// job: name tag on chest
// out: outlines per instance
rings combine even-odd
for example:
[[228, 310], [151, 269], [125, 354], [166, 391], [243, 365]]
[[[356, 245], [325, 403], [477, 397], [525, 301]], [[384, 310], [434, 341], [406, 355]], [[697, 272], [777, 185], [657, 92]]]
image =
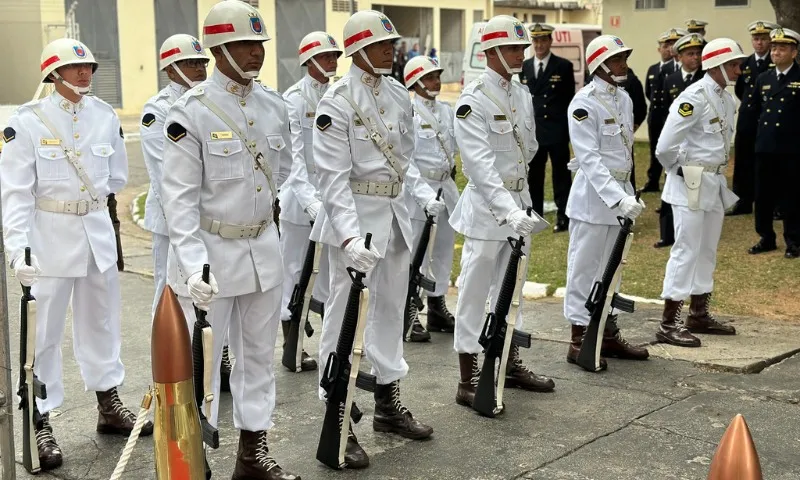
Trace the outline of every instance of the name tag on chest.
[[234, 134], [230, 131], [222, 131], [220, 132], [212, 132], [210, 133], [211, 137], [211, 139], [215, 140], [224, 139], [232, 139]]
[[59, 139], [52, 139], [42, 138], [39, 143], [43, 146], [57, 146], [61, 145], [61, 140]]

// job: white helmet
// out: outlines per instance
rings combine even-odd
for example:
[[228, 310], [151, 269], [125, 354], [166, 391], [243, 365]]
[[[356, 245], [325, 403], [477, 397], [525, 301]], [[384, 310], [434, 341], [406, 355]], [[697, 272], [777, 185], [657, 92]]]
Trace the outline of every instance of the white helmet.
[[747, 58], [747, 56], [743, 51], [741, 46], [733, 40], [728, 38], [717, 38], [707, 43], [702, 50], [702, 68], [707, 71], [712, 68], [719, 67], [728, 86], [735, 86], [735, 81], [729, 80], [727, 73], [723, 65], [727, 62], [734, 60]]
[[45, 46], [42, 52], [40, 66], [43, 83], [53, 83], [53, 79], [49, 78], [51, 74], [62, 83], [79, 95], [87, 94], [91, 87], [79, 88], [63, 80], [56, 70], [63, 66], [73, 64], [92, 64], [92, 74], [97, 70], [98, 64], [90, 50], [80, 41], [68, 38], [61, 38], [54, 41]]
[[204, 52], [199, 40], [192, 36], [187, 34], [177, 34], [171, 36], [164, 41], [159, 52], [159, 70], [164, 70], [168, 66], [178, 61], [192, 59], [208, 60], [208, 56]]
[[342, 51], [338, 46], [335, 39], [326, 32], [318, 31], [310, 33], [303, 38], [300, 43], [298, 52], [300, 65], [304, 66], [310, 61], [315, 65], [317, 69], [327, 77], [335, 76], [336, 71], [330, 72], [323, 69], [314, 58], [318, 54], [329, 52], [337, 52], [337, 57], [341, 56]]
[[236, 0], [228, 0], [215, 4], [205, 18], [203, 26], [203, 44], [208, 48], [219, 46], [229, 63], [240, 76], [245, 79], [252, 79], [258, 76], [259, 71], [252, 71], [244, 72], [238, 64], [233, 60], [228, 51], [225, 44], [238, 41], [258, 41], [263, 42], [271, 39], [266, 32], [263, 19], [257, 10], [245, 2]]
[[418, 55], [407, 62], [404, 71], [404, 83], [407, 89], [412, 89], [415, 83], [419, 82], [421, 88], [429, 95], [433, 97], [439, 94], [439, 91], [429, 91], [421, 81], [422, 78], [428, 74], [439, 71], [443, 71], [443, 68], [439, 65], [438, 61], [430, 57], [422, 55]]
[[358, 52], [375, 73], [379, 75], [392, 74], [391, 69], [376, 69], [372, 64], [363, 50], [367, 45], [387, 40], [395, 40], [401, 38], [391, 21], [383, 13], [373, 10], [364, 10], [354, 13], [343, 26], [345, 55], [349, 57]]
[[494, 48], [503, 66], [508, 74], [516, 74], [521, 72], [522, 68], [510, 68], [498, 47], [506, 45], [530, 45], [532, 41], [528, 31], [518, 19], [508, 15], [497, 15], [489, 20], [482, 30], [480, 45], [481, 51], [485, 51], [489, 49]]
[[[586, 49], [586, 60], [590, 74], [593, 74], [598, 67], [602, 67], [605, 72], [610, 74], [610, 71], [604, 62], [611, 57], [618, 54], [628, 52], [627, 58], [632, 51], [632, 48], [627, 47], [619, 37], [611, 35], [601, 35], [590, 42]], [[618, 76], [612, 75], [612, 79], [616, 82], [622, 82], [626, 80], [627, 76]]]

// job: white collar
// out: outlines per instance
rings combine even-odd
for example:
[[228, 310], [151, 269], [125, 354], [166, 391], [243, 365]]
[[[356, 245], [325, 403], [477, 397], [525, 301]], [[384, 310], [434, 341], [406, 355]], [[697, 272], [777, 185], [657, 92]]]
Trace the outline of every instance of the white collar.
[[331, 82], [322, 83], [318, 81], [308, 74], [307, 73], [304, 77], [305, 82], [309, 85], [315, 90], [322, 94], [327, 90]]
[[498, 86], [507, 93], [511, 94], [510, 93], [512, 85], [511, 84], [512, 82], [507, 80], [501, 75], [489, 67], [485, 68], [485, 73], [487, 76], [487, 84], [493, 84]]
[[361, 82], [368, 86], [376, 89], [379, 88], [382, 82], [382, 75], [375, 76], [367, 72], [359, 67], [354, 63], [352, 63], [351, 68], [351, 73], [354, 77], [359, 78]]
[[599, 77], [600, 76], [595, 75], [592, 80], [596, 87], [597, 92], [598, 91], [607, 93], [613, 96], [616, 95], [617, 90], [619, 87], [608, 82]]
[[709, 75], [705, 75], [705, 76], [701, 78], [698, 82], [702, 82], [704, 87], [709, 90], [716, 94], [717, 96], [722, 97], [725, 90]]
[[74, 103], [62, 96], [61, 94], [54, 90], [50, 97], [51, 101], [60, 108], [68, 113], [73, 114], [80, 112], [86, 105], [86, 97], [82, 96], [78, 103]]
[[775, 69], [776, 69], [776, 75], [781, 73], [785, 75], [794, 67], [794, 61], [790, 66], [783, 71], [779, 71], [777, 67], [777, 65]]
[[535, 59], [535, 63], [537, 67], [537, 71], [538, 69], [538, 65], [539, 63], [543, 64], [543, 68], [546, 68], [551, 57], [552, 53], [553, 52], [548, 52], [548, 54], [542, 59], [537, 58], [539, 57], [534, 57]]
[[684, 69], [683, 66], [681, 66], [682, 78], [684, 78], [684, 80], [687, 75], [692, 75], [692, 77], [695, 77], [698, 70], [691, 71], [691, 72]]
[[188, 89], [184, 86], [176, 82], [172, 81], [171, 80], [168, 86], [178, 97], [182, 96]]
[[242, 98], [244, 98], [252, 91], [254, 84], [254, 80], [252, 80], [246, 85], [242, 85], [228, 77], [219, 70], [215, 68], [212, 74], [212, 79], [226, 91]]

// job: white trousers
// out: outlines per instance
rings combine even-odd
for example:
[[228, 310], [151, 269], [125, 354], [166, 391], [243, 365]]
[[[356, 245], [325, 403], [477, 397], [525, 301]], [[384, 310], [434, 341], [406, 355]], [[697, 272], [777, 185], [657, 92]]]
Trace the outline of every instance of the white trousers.
[[594, 224], [571, 219], [569, 226], [569, 239], [566, 286], [564, 302], [564, 316], [573, 325], [585, 326], [589, 324], [590, 316], [585, 304], [595, 283], [601, 279], [615, 242], [621, 228], [620, 226]]
[[[436, 236], [429, 241], [435, 242], [433, 248], [433, 264], [431, 268], [436, 285], [435, 291], [431, 293], [427, 291], [428, 296], [442, 296], [447, 294], [448, 290], [453, 260], [454, 251], [455, 233], [446, 216], [441, 214], [440, 219], [436, 225]], [[425, 223], [424, 221], [412, 219], [411, 222], [415, 249], [417, 248]], [[427, 254], [425, 254], [421, 268], [421, 272], [427, 276], [430, 260]]]
[[713, 275], [716, 264], [716, 255], [724, 218], [724, 212], [720, 204], [713, 211], [691, 210], [687, 207], [672, 205], [675, 230], [675, 242], [671, 249], [665, 275], [661, 297], [664, 299], [683, 300], [692, 295], [713, 292]]
[[72, 298], [73, 322], [73, 350], [87, 391], [106, 391], [122, 384], [124, 377], [124, 367], [120, 358], [121, 336], [120, 327], [121, 299], [118, 270], [115, 264], [103, 273], [99, 271], [94, 259], [90, 254], [86, 277], [40, 277], [31, 289], [37, 304], [36, 358], [34, 372], [47, 387], [47, 400], [37, 399], [38, 409], [44, 414], [62, 405], [64, 399], [63, 362], [61, 349], [68, 306]]
[[166, 284], [167, 276], [167, 262], [169, 247], [169, 236], [153, 233], [152, 236], [152, 247], [153, 269], [155, 289], [151, 317], [153, 318], [159, 301]]
[[[268, 430], [273, 426], [272, 417], [275, 405], [276, 391], [273, 361], [279, 320], [279, 305], [282, 287], [278, 286], [265, 292], [259, 292], [233, 297], [216, 298], [213, 302], [206, 318], [212, 326], [213, 338], [212, 381], [214, 397], [209, 421], [212, 425], [217, 426], [220, 394], [220, 378], [219, 373], [223, 346], [227, 337], [229, 349], [236, 359], [230, 377], [230, 388], [233, 401], [233, 418], [235, 428], [250, 431]], [[190, 297], [178, 297], [192, 335], [196, 318]]]
[[[461, 273], [459, 279], [459, 292], [455, 318], [454, 347], [457, 353], [477, 354], [483, 351], [478, 341], [486, 319], [487, 299], [493, 310], [508, 264], [512, 248], [508, 241], [497, 241], [481, 240], [465, 237], [461, 260]], [[519, 300], [520, 306], [515, 323], [515, 328], [520, 328], [522, 324], [522, 310], [523, 298], [521, 290]], [[524, 255], [529, 255], [531, 238], [527, 237], [523, 249]]]
[[[299, 225], [289, 222], [281, 221], [280, 247], [282, 256], [284, 280], [281, 304], [281, 321], [289, 321], [291, 314], [288, 308], [294, 288], [300, 277], [308, 246], [311, 229], [310, 225]], [[328, 246], [324, 244], [320, 254], [319, 269], [312, 292], [314, 299], [324, 303], [328, 301], [329, 291]]]
[[[384, 385], [405, 377], [408, 371], [408, 366], [403, 357], [403, 313], [405, 305], [410, 258], [410, 254], [397, 221], [393, 221], [385, 256], [379, 260], [375, 268], [367, 274], [364, 282], [369, 290], [368, 312], [364, 338], [366, 356], [372, 365], [371, 373], [377, 377], [377, 383]], [[319, 375], [321, 379], [329, 356], [336, 348], [352, 281], [346, 269], [350, 264], [349, 258], [343, 249], [329, 247], [329, 265], [331, 266], [330, 295], [325, 307], [325, 319], [322, 325], [322, 332], [320, 340]], [[319, 388], [320, 399], [325, 399], [325, 392]]]

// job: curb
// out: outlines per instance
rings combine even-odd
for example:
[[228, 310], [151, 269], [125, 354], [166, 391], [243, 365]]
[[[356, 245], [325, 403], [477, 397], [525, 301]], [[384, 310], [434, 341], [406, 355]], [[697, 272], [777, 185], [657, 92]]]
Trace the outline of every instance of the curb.
[[148, 190], [146, 190], [139, 194], [132, 200], [130, 208], [133, 221], [139, 228], [145, 229], [144, 222], [144, 210], [140, 211], [139, 206], [138, 208], [139, 199], [147, 195]]

